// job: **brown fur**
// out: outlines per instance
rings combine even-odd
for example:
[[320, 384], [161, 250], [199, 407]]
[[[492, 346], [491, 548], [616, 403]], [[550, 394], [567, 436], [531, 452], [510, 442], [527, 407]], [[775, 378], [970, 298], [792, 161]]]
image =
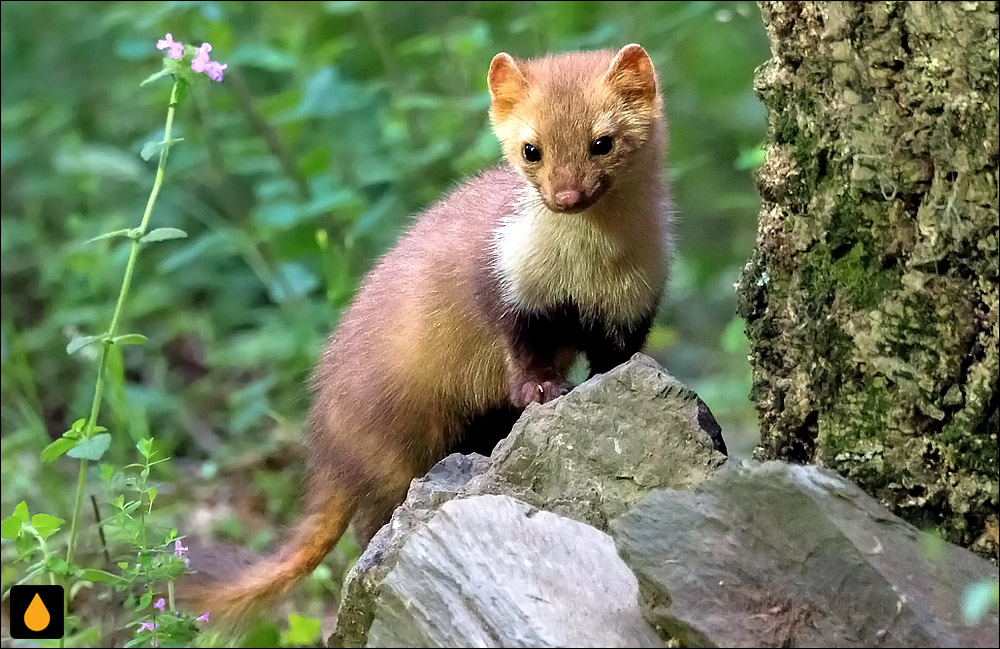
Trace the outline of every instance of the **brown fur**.
[[[509, 164], [482, 173], [425, 211], [364, 280], [355, 299], [327, 343], [312, 378], [306, 514], [282, 549], [227, 583], [206, 584], [189, 594], [195, 610], [230, 618], [287, 592], [298, 579], [312, 571], [336, 543], [353, 517], [359, 541], [365, 546], [403, 499], [410, 483], [462, 442], [466, 425], [477, 415], [554, 398], [570, 388], [565, 376], [570, 362], [580, 350], [588, 355], [592, 371], [606, 371], [639, 349], [657, 307], [665, 278], [668, 208], [660, 174], [665, 138], [656, 79], [647, 55], [636, 45], [617, 52], [573, 53], [527, 62], [498, 54], [489, 70], [493, 123]], [[554, 187], [573, 186], [595, 198], [591, 207], [577, 214], [554, 214], [546, 208]], [[609, 134], [615, 136], [615, 150], [597, 159], [588, 153], [592, 139]], [[544, 151], [541, 164], [528, 165], [520, 154], [527, 135]]]

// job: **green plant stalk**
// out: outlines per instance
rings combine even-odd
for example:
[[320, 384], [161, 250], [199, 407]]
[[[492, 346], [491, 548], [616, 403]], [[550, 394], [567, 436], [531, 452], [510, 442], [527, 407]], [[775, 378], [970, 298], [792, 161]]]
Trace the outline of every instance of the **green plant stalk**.
[[[146, 576], [146, 590], [150, 595], [151, 601], [153, 596], [152, 583], [150, 577], [150, 573], [152, 558], [152, 554], [148, 552], [147, 541], [147, 532], [145, 520], [146, 516], [151, 512], [153, 502], [150, 500], [147, 514], [142, 514], [142, 506], [138, 509], [140, 518], [141, 540], [140, 556], [143, 556], [143, 565]], [[154, 611], [153, 616], [154, 627], [151, 631], [151, 642], [152, 646], [159, 646], [156, 629], [157, 627], [156, 620], [157, 615]], [[139, 493], [140, 503], [144, 494], [148, 498], [147, 482], [144, 478], [141, 486], [137, 486]], [[140, 475], [148, 475], [149, 465], [150, 467], [148, 455], [144, 457], [144, 472]]]
[[[145, 233], [156, 201], [162, 185], [167, 158], [171, 142], [171, 133], [180, 87], [183, 81], [176, 79], [171, 91], [166, 120], [163, 143], [160, 153], [155, 180], [140, 225], [132, 234], [131, 250], [122, 284], [109, 328], [102, 343], [102, 348], [93, 401], [84, 439], [92, 438], [103, 397], [104, 377], [111, 345], [121, 317], [130, 287], [138, 254], [141, 247], [140, 239]], [[75, 548], [86, 477], [87, 459], [81, 459], [74, 507], [71, 519], [70, 535], [68, 543], [66, 561], [71, 567]], [[64, 612], [68, 612], [68, 596], [64, 603]], [[60, 647], [64, 647], [64, 639], [60, 639]]]

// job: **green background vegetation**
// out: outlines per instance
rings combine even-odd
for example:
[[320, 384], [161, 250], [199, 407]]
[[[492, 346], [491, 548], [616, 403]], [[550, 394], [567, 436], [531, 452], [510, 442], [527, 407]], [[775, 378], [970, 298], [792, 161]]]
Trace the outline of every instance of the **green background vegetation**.
[[[732, 451], [745, 456], [757, 439], [742, 321], [734, 317], [734, 282], [753, 245], [758, 201], [750, 174], [762, 158], [765, 112], [752, 91], [753, 71], [769, 54], [758, 10], [752, 2], [392, 2], [211, 2], [93, 3], [3, 2], [0, 47], [2, 55], [2, 265], [2, 511], [27, 498], [32, 510], [68, 516], [77, 464], [66, 457], [49, 466], [39, 462], [39, 451], [90, 410], [98, 347], [69, 356], [64, 349], [74, 335], [99, 333], [111, 315], [129, 248], [119, 239], [81, 245], [92, 236], [138, 224], [156, 167], [139, 156], [144, 142], [161, 139], [169, 82], [139, 88], [140, 81], [161, 67], [155, 41], [167, 32], [183, 43], [212, 42], [212, 58], [230, 64], [224, 83], [194, 88], [179, 112], [174, 131], [185, 140], [171, 151], [167, 180], [150, 226], [184, 228], [190, 238], [149, 246], [141, 256], [120, 333], [142, 332], [150, 341], [114, 356], [101, 422], [114, 437], [105, 462], [135, 462], [135, 441], [152, 434], [172, 461], [160, 467], [163, 524], [261, 550], [298, 509], [302, 416], [308, 405], [304, 384], [322, 343], [365, 272], [416, 213], [468, 176], [499, 161], [499, 148], [488, 126], [486, 70], [498, 50], [521, 56], [639, 42], [649, 51], [662, 76], [671, 147], [666, 166], [677, 204], [677, 251], [669, 292], [647, 351], [700, 393], [721, 422]], [[334, 607], [340, 576], [355, 552], [348, 538], [310, 581], [297, 612], [322, 617], [316, 594]], [[81, 539], [83, 557], [101, 555], [88, 507]], [[4, 587], [16, 578], [4, 544]], [[104, 497], [96, 470], [90, 493]]]

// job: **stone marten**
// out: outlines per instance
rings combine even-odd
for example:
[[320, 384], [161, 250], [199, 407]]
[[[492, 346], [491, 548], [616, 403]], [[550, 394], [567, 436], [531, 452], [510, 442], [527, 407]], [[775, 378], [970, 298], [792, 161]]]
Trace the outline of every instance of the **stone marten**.
[[507, 162], [464, 183], [420, 215], [365, 278], [355, 298], [325, 346], [311, 380], [313, 402], [309, 416], [308, 473], [304, 513], [279, 551], [223, 582], [199, 586], [192, 596], [197, 611], [211, 611], [212, 619], [231, 618], [282, 595], [320, 563], [353, 522], [358, 541], [365, 546], [403, 500], [411, 481], [455, 449], [488, 451], [496, 439], [482, 422], [505, 422], [506, 432], [527, 404], [547, 402], [569, 391], [568, 370], [580, 352], [585, 355], [592, 375], [610, 370], [641, 349], [664, 291], [670, 253], [670, 203], [662, 172], [666, 147], [666, 130], [658, 78], [647, 52], [635, 43], [616, 51], [575, 52], [528, 60], [497, 53], [489, 67], [490, 120]]

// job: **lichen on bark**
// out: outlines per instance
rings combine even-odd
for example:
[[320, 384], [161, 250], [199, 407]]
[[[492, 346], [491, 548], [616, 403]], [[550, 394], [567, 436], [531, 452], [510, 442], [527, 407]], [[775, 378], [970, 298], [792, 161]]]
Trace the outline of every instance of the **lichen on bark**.
[[753, 393], [762, 425], [758, 457], [814, 462], [837, 470], [916, 525], [941, 530], [948, 539], [995, 558], [997, 553], [1000, 297], [998, 145], [998, 3], [991, 2], [761, 2], [773, 55], [758, 71], [754, 85], [768, 112], [768, 153], [757, 180], [762, 199], [756, 247], [740, 278], [739, 310], [747, 323], [754, 379]]

